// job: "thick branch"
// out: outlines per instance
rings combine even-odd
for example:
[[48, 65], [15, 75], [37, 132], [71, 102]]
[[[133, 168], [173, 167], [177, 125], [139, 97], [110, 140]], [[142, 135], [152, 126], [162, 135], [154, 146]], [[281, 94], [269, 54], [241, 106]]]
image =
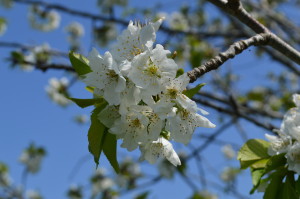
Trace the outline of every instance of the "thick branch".
[[[292, 61], [287, 57], [282, 55], [280, 52], [272, 50], [272, 48], [270, 48], [267, 46], [262, 46], [262, 47], [267, 54], [273, 59], [283, 64], [283, 66], [284, 66], [288, 68], [296, 74], [300, 76], [300, 71], [295, 65], [293, 61]], [[229, 15], [229, 19], [233, 24], [235, 26], [247, 37], [251, 37], [251, 33], [245, 29], [242, 25], [243, 24], [237, 23], [237, 22], [234, 17], [230, 16]]]
[[263, 25], [256, 20], [245, 10], [240, 2], [240, 0], [229, 0], [225, 2], [226, 1], [220, 0], [208, 0], [212, 3], [223, 10], [225, 12], [233, 16], [239, 20], [258, 34], [261, 33], [268, 33], [271, 35], [270, 40], [271, 41], [267, 44], [269, 45], [286, 56], [292, 60], [296, 63], [300, 65], [300, 53], [288, 44], [281, 39], [275, 35]]
[[217, 56], [198, 67], [193, 69], [193, 70], [188, 72], [188, 76], [190, 77], [190, 83], [194, 82], [198, 78], [209, 71], [218, 69], [221, 65], [229, 59], [231, 59], [245, 50], [249, 47], [252, 46], [266, 45], [269, 41], [271, 35], [268, 33], [261, 33], [263, 34], [258, 34], [245, 40], [243, 40], [236, 42], [229, 47], [226, 51], [218, 54]]

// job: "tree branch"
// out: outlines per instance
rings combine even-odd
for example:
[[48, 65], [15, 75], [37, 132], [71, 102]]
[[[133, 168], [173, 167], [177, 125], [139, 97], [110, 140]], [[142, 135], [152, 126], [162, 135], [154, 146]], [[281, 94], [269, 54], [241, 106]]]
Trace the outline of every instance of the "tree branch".
[[[97, 20], [107, 22], [111, 22], [126, 26], [128, 25], [128, 21], [123, 19], [112, 17], [114, 16], [106, 16], [102, 15], [92, 14], [88, 12], [80, 11], [72, 9], [69, 8], [59, 4], [49, 3], [41, 1], [33, 0], [13, 0], [14, 2], [24, 4], [34, 5], [38, 5], [43, 7], [46, 9], [52, 9], [56, 10], [73, 15], [94, 20]], [[202, 38], [216, 37], [237, 38], [244, 36], [238, 32], [234, 32], [230, 31], [231, 32], [213, 31], [214, 32], [206, 31], [184, 31], [171, 29], [165, 26], [160, 26], [160, 30], [168, 34], [179, 34], [195, 36]]]
[[243, 7], [240, 1], [241, 0], [229, 0], [225, 2], [226, 1], [220, 0], [207, 0], [209, 1], [221, 9], [225, 12], [233, 16], [250, 28], [255, 32], [258, 34], [261, 33], [269, 33], [270, 36], [268, 44], [269, 45], [286, 56], [292, 60], [296, 63], [300, 65], [300, 53], [295, 49], [278, 37], [272, 33], [271, 32], [270, 30], [260, 23], [249, 14]]
[[[22, 50], [32, 50], [37, 46], [33, 46], [25, 45], [20, 43], [14, 42], [0, 41], [0, 47], [13, 48], [20, 48]], [[68, 57], [68, 53], [63, 52], [51, 49], [47, 50], [47, 54], [48, 53], [51, 55], [57, 56]]]
[[264, 130], [270, 131], [273, 133], [274, 133], [273, 131], [274, 129], [278, 129], [277, 127], [269, 123], [261, 122], [261, 121], [246, 114], [241, 112], [238, 112], [228, 109], [225, 108], [209, 102], [205, 100], [199, 99], [195, 99], [196, 102], [212, 108], [218, 111], [219, 112], [225, 113], [232, 116], [236, 116], [244, 119], [260, 127], [266, 129]]
[[265, 45], [269, 42], [271, 35], [270, 33], [261, 33], [249, 38], [245, 40], [241, 40], [232, 44], [226, 51], [218, 54], [217, 56], [210, 60], [206, 62], [202, 65], [188, 72], [188, 75], [190, 79], [190, 83], [194, 82], [195, 81], [201, 76], [209, 71], [218, 69], [219, 67], [229, 59], [231, 59], [245, 50], [249, 47], [254, 45], [257, 46], [261, 45]]

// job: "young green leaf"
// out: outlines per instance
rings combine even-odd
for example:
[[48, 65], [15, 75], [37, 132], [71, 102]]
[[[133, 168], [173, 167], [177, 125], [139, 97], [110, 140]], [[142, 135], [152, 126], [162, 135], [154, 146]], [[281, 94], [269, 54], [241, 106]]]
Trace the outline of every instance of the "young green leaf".
[[73, 67], [79, 76], [82, 75], [84, 75], [92, 71], [89, 66], [89, 62], [85, 56], [75, 53], [71, 51], [69, 54], [70, 61]]
[[283, 152], [282, 154], [276, 155], [271, 157], [268, 161], [265, 168], [265, 172], [267, 173], [271, 171], [276, 169], [277, 168], [285, 166], [286, 162], [285, 154]]
[[252, 178], [252, 182], [254, 186], [260, 185], [259, 184], [259, 183], [262, 177], [265, 173], [264, 169], [253, 169], [251, 172]]
[[[277, 172], [273, 174], [269, 185], [267, 187], [264, 194], [263, 199], [282, 199], [277, 196], [281, 195], [280, 194], [281, 190], [283, 184], [282, 181], [284, 177], [285, 176], [280, 173]], [[283, 199], [285, 198], [281, 198]]]
[[203, 83], [199, 84], [193, 88], [188, 90], [183, 91], [182, 93], [191, 99], [194, 95], [198, 93], [200, 90], [205, 84], [206, 83]]
[[94, 87], [88, 86], [86, 86], [85, 89], [90, 92], [93, 93], [94, 93]]
[[285, 180], [285, 182], [281, 188], [281, 193], [279, 197], [281, 199], [299, 199], [299, 193], [298, 195], [295, 189], [295, 185], [294, 174], [293, 172], [288, 172], [287, 176]]
[[73, 101], [75, 103], [80, 107], [83, 108], [97, 104], [100, 104], [104, 102], [104, 99], [102, 98], [85, 99], [70, 98], [67, 98]]
[[269, 142], [263, 140], [257, 139], [252, 139], [248, 141], [247, 141], [240, 150], [239, 150], [237, 159], [239, 160], [241, 164], [241, 168], [244, 169], [256, 163], [258, 164], [253, 166], [256, 168], [259, 168], [264, 166], [267, 162], [268, 161], [261, 161], [264, 159], [269, 159], [270, 157], [268, 154], [268, 148], [270, 144]]
[[103, 102], [102, 106], [99, 106], [94, 109], [91, 115], [91, 125], [88, 132], [88, 138], [89, 146], [88, 146], [90, 153], [94, 156], [94, 160], [97, 166], [98, 166], [101, 152], [103, 147], [103, 139], [105, 132], [106, 128], [98, 119], [98, 114], [104, 109], [107, 104]]
[[105, 136], [103, 142], [103, 151], [109, 161], [111, 165], [114, 169], [116, 173], [119, 173], [119, 165], [117, 159], [117, 142], [116, 137], [115, 135], [110, 133], [106, 130]]
[[12, 51], [11, 54], [11, 59], [12, 59], [14, 63], [22, 64], [25, 60], [24, 55], [20, 52], [16, 51]]

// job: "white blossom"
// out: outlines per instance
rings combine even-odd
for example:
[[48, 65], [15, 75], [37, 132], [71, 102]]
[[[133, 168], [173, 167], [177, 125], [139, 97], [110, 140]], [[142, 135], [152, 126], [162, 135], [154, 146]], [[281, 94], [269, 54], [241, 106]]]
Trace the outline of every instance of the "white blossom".
[[300, 107], [295, 107], [297, 108], [291, 108], [284, 116], [284, 117], [283, 121], [281, 125], [281, 129], [280, 130], [286, 134], [291, 136], [293, 138], [299, 141], [300, 141]]
[[122, 138], [123, 142], [121, 146], [131, 151], [137, 148], [139, 143], [143, 143], [155, 140], [158, 138], [161, 131], [163, 122], [159, 118], [152, 110], [149, 106], [140, 106], [134, 105], [129, 108], [127, 114], [116, 120], [114, 124], [110, 130], [111, 133], [116, 134], [118, 138]]
[[185, 31], [189, 30], [189, 24], [187, 19], [182, 13], [178, 12], [174, 12], [170, 15], [169, 22], [170, 26], [172, 29]]
[[126, 86], [125, 88], [120, 94], [121, 99], [122, 99], [120, 103], [120, 111], [119, 109], [120, 114], [126, 114], [128, 107], [130, 107], [132, 105], [137, 105], [141, 100], [140, 89], [129, 79], [128, 78], [126, 82]]
[[26, 167], [27, 171], [31, 173], [35, 173], [39, 171], [42, 159], [43, 159], [44, 155], [43, 153], [34, 152], [28, 151], [30, 150], [26, 150], [24, 151], [23, 151], [19, 159], [21, 163], [23, 163]]
[[158, 167], [160, 175], [164, 177], [169, 179], [173, 178], [174, 174], [176, 171], [176, 167], [168, 161], [165, 159], [164, 159], [159, 163]]
[[116, 183], [117, 181], [118, 186], [125, 188], [129, 188], [129, 189], [135, 186], [135, 182], [138, 178], [142, 176], [141, 169], [139, 165], [140, 164], [138, 164], [130, 158], [128, 157], [127, 157], [121, 162], [120, 167], [120, 172], [117, 176]]
[[147, 160], [149, 163], [154, 164], [157, 160], [158, 158], [163, 157], [167, 159], [169, 161], [175, 166], [181, 165], [181, 162], [177, 154], [174, 150], [172, 145], [169, 141], [162, 137], [161, 136], [158, 140], [147, 143], [143, 145], [140, 145], [141, 155], [140, 160]]
[[167, 83], [163, 86], [163, 90], [159, 95], [159, 101], [153, 105], [153, 108], [155, 112], [159, 115], [161, 119], [164, 119], [168, 117], [176, 115], [175, 114], [174, 110], [172, 107], [177, 103], [184, 105], [186, 103], [181, 103], [186, 101], [187, 97], [183, 94], [182, 93], [186, 88], [189, 82], [189, 79], [186, 73], [176, 78], [171, 81], [165, 82]]
[[287, 153], [285, 157], [287, 158], [288, 168], [290, 170], [294, 171], [299, 174], [300, 174], [300, 143], [298, 142], [296, 143], [290, 147], [289, 148]]
[[45, 89], [48, 95], [53, 101], [54, 102], [62, 106], [67, 106], [70, 102], [69, 98], [68, 100], [67, 97], [67, 93], [66, 93], [69, 82], [67, 78], [63, 77], [61, 79], [53, 78], [52, 77], [49, 81], [49, 84]]
[[239, 171], [238, 169], [230, 167], [225, 167], [220, 176], [221, 179], [225, 182], [230, 182], [234, 181]]
[[[182, 101], [180, 105], [184, 106], [177, 109], [176, 115], [167, 119], [166, 130], [170, 131], [171, 133], [171, 139], [173, 139], [177, 142], [184, 143], [182, 144], [187, 144], [190, 140], [193, 134], [196, 127], [214, 128], [215, 126], [214, 124], [209, 121], [206, 117], [202, 116], [197, 113], [198, 108], [195, 102], [186, 97], [185, 101]], [[183, 105], [183, 102], [187, 102], [185, 103]]]
[[142, 95], [146, 98], [150, 98], [150, 96], [159, 94], [163, 89], [164, 84], [169, 81], [173, 80], [175, 78], [178, 67], [174, 60], [167, 57], [168, 54], [170, 54], [170, 51], [164, 50], [163, 46], [157, 44], [155, 49], [146, 51], [135, 57], [132, 62], [132, 67], [130, 72], [128, 76], [137, 86], [141, 88]]
[[50, 31], [55, 29], [59, 26], [60, 22], [60, 15], [55, 11], [49, 11], [43, 12], [45, 11], [40, 10], [40, 8], [36, 6], [34, 6], [30, 8], [30, 12], [28, 17], [29, 19], [30, 24], [32, 27], [33, 28], [43, 31]]
[[286, 153], [289, 149], [292, 144], [292, 140], [291, 136], [285, 134], [279, 131], [279, 136], [275, 136], [267, 134], [265, 134], [265, 137], [269, 140], [270, 144], [270, 146], [268, 149], [268, 154], [272, 156], [273, 155], [277, 155], [281, 153]]
[[293, 101], [298, 108], [300, 108], [300, 95], [298, 94], [293, 94]]
[[28, 54], [23, 55], [24, 59], [24, 61], [31, 63], [34, 63], [32, 64], [24, 63], [20, 63], [19, 65], [22, 70], [25, 71], [29, 72], [33, 70], [34, 68], [33, 64], [36, 63], [48, 63], [50, 59], [49, 53], [48, 53], [50, 49], [49, 45], [46, 43], [43, 44], [38, 46], [36, 46], [30, 50]]
[[43, 199], [43, 198], [39, 192], [33, 190], [29, 190], [28, 192], [27, 190], [27, 195], [28, 199]]
[[232, 145], [228, 144], [226, 145], [224, 145], [221, 149], [221, 150], [226, 158], [228, 159], [232, 159], [236, 157], [236, 154], [232, 147]]
[[89, 86], [95, 87], [95, 94], [99, 95], [103, 95], [103, 96], [107, 101], [110, 105], [118, 105], [120, 102], [120, 92], [124, 90], [126, 86], [126, 79], [122, 75], [118, 67], [114, 61], [111, 54], [107, 51], [103, 57], [98, 53], [96, 49], [93, 49], [89, 56], [88, 55], [89, 64], [92, 70], [93, 71], [85, 75], [83, 81]]
[[101, 192], [110, 189], [114, 184], [114, 183], [112, 179], [104, 175], [106, 174], [106, 173], [104, 169], [97, 169], [95, 173], [91, 178], [92, 186], [92, 194], [95, 195], [96, 195]]
[[157, 22], [153, 23], [151, 22], [144, 26], [140, 25], [139, 23], [135, 23], [135, 25], [131, 20], [130, 22], [127, 29], [123, 31], [121, 35], [117, 38], [118, 42], [112, 47], [111, 52], [114, 58], [115, 59], [119, 62], [126, 61], [132, 61], [135, 56], [140, 54], [147, 50], [153, 49], [152, 48], [153, 44], [156, 39], [156, 33], [161, 24], [163, 20], [164, 19], [159, 19]]
[[65, 28], [68, 33], [75, 37], [80, 37], [84, 35], [84, 29], [83, 27], [80, 23], [76, 22], [72, 22]]

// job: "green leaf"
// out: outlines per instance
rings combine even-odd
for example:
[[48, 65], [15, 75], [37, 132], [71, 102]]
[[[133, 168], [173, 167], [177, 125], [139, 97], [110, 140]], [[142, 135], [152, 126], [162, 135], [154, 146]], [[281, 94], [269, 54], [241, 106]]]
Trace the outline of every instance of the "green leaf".
[[[241, 168], [244, 169], [252, 165], [254, 165], [255, 168], [259, 168], [265, 165], [267, 161], [261, 161], [264, 159], [269, 159], [270, 157], [268, 154], [268, 148], [270, 144], [270, 143], [264, 140], [256, 139], [252, 139], [248, 141], [247, 141], [240, 150], [239, 150], [237, 159], [239, 160], [241, 164]], [[255, 164], [256, 162], [256, 166]]]
[[263, 199], [281, 199], [277, 197], [280, 195], [281, 189], [283, 184], [282, 181], [284, 177], [285, 176], [281, 174], [276, 172], [272, 177], [270, 183], [267, 187], [265, 191], [265, 193]]
[[256, 161], [253, 163], [252, 163], [251, 167], [255, 169], [265, 168], [268, 161], [269, 161], [268, 157], [267, 159], [262, 159], [258, 161]]
[[90, 92], [93, 93], [94, 93], [94, 87], [88, 86], [86, 86], [85, 89]]
[[114, 169], [116, 173], [119, 173], [119, 165], [117, 159], [117, 142], [116, 135], [109, 133], [106, 129], [106, 133], [103, 142], [103, 151], [109, 161], [111, 165]]
[[289, 172], [286, 178], [286, 180], [284, 184], [283, 183], [283, 187], [281, 187], [281, 193], [279, 197], [281, 199], [299, 199], [299, 195], [296, 193], [295, 186], [294, 174], [293, 172]]
[[283, 152], [282, 154], [276, 155], [271, 157], [268, 161], [265, 168], [265, 172], [267, 173], [278, 168], [286, 165], [286, 160], [285, 155]]
[[259, 183], [262, 177], [265, 173], [265, 170], [263, 169], [254, 169], [254, 171], [253, 169], [251, 173], [252, 177], [252, 182], [254, 186], [260, 185], [259, 184]]
[[295, 183], [295, 189], [298, 195], [300, 195], [300, 176], [298, 176], [298, 178], [296, 182]]
[[91, 118], [91, 125], [88, 132], [88, 140], [89, 144], [88, 146], [90, 153], [94, 156], [94, 160], [97, 166], [98, 166], [101, 152], [103, 147], [103, 139], [105, 132], [106, 128], [98, 119], [98, 114], [104, 109], [107, 104], [105, 103], [102, 105], [97, 107], [92, 111]]
[[201, 88], [206, 84], [204, 83], [200, 83], [202, 84], [199, 84], [195, 87], [191, 89], [183, 91], [182, 93], [191, 99], [194, 95], [198, 93]]
[[84, 75], [92, 71], [89, 66], [89, 62], [85, 56], [75, 53], [71, 51], [69, 54], [70, 61], [73, 67], [79, 76], [82, 75]]
[[97, 104], [99, 104], [104, 103], [104, 99], [102, 98], [85, 99], [70, 98], [67, 98], [71, 100], [79, 106], [79, 107], [83, 108]]
[[23, 54], [21, 52], [13, 51], [11, 53], [11, 57], [13, 61], [19, 63], [23, 63], [25, 59]]

